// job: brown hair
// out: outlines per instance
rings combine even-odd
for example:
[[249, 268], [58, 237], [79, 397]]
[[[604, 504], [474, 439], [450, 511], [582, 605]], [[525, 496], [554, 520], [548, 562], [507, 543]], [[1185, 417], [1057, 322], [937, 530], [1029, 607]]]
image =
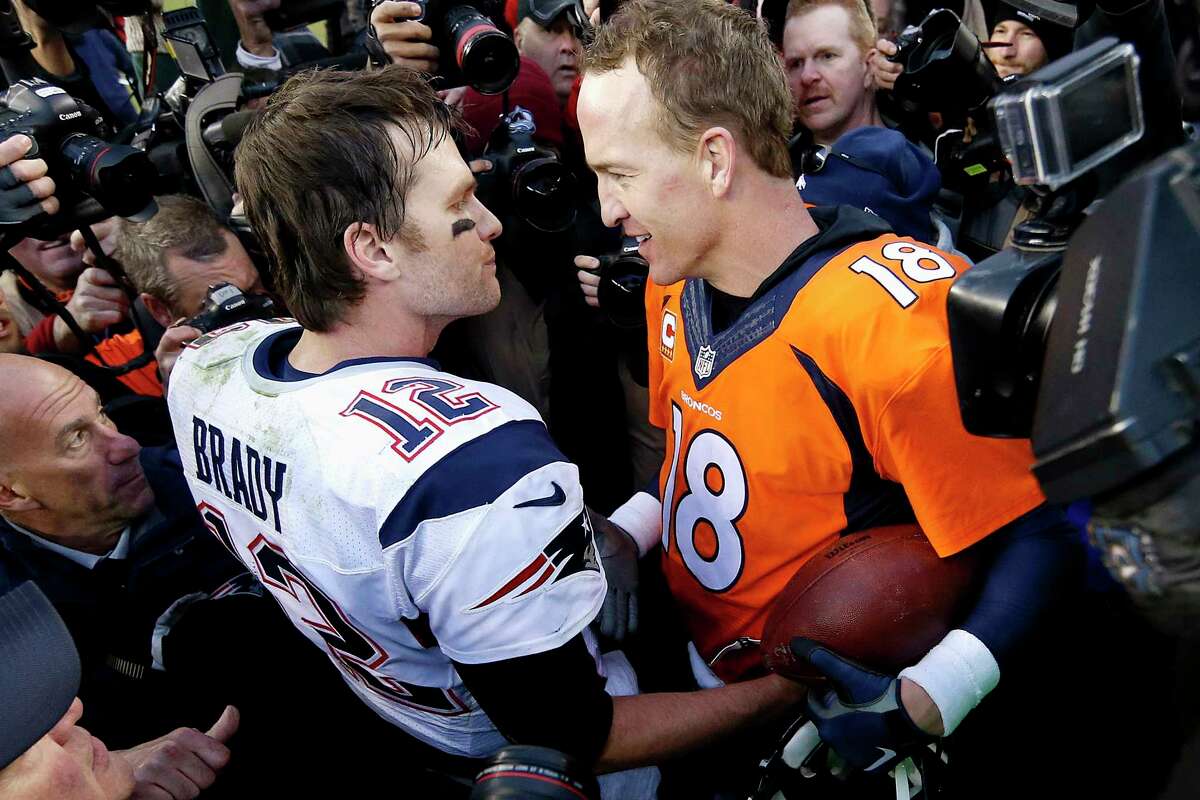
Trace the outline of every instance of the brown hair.
[[664, 139], [686, 152], [694, 148], [702, 131], [713, 125], [728, 126], [759, 168], [776, 177], [791, 177], [791, 166], [787, 148], [792, 122], [792, 103], [784, 69], [761, 21], [723, 0], [626, 0], [609, 21], [600, 27], [586, 54], [584, 72], [605, 72], [620, 68], [631, 57], [663, 110], [658, 123]]
[[[291, 312], [306, 329], [328, 332], [365, 295], [365, 283], [343, 248], [345, 229], [359, 222], [374, 226], [381, 237], [407, 236], [412, 247], [420, 243], [405, 227], [405, 203], [417, 162], [459, 125], [458, 118], [415, 71], [398, 65], [370, 71], [311, 71], [291, 77], [269, 100], [263, 113], [250, 124], [235, 154], [235, 177], [249, 222], [264, 241], [276, 287]], [[411, 148], [400, 153], [390, 135], [396, 129]]]
[[868, 0], [790, 0], [787, 7], [785, 21], [802, 16], [823, 6], [835, 6], [844, 9], [848, 15], [850, 36], [864, 56], [874, 48], [878, 37], [876, 21]]
[[176, 313], [192, 313], [195, 309], [178, 309], [178, 285], [166, 267], [169, 255], [178, 255], [191, 260], [206, 261], [224, 254], [229, 246], [225, 234], [228, 230], [204, 202], [185, 195], [169, 195], [156, 198], [159, 211], [145, 223], [119, 220], [117, 242], [113, 256], [123, 267], [135, 288], [165, 302]]

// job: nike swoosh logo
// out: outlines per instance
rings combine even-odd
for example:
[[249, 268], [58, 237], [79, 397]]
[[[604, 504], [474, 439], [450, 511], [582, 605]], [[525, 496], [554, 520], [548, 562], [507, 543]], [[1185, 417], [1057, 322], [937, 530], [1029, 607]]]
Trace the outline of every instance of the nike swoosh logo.
[[881, 746], [877, 746], [877, 750], [881, 751], [883, 754], [878, 760], [865, 768], [864, 772], [870, 772], [893, 758], [897, 755], [895, 751], [885, 748]]
[[532, 500], [521, 503], [514, 506], [515, 509], [531, 507], [553, 507], [562, 505], [565, 502], [566, 496], [564, 491], [560, 485], [552, 481], [552, 485], [554, 489], [553, 493], [546, 497]]

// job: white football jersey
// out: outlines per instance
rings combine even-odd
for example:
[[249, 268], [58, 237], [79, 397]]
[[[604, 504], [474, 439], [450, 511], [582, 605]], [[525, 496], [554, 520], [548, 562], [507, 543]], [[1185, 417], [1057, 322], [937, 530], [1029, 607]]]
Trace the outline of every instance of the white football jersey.
[[485, 756], [506, 742], [460, 681], [451, 660], [474, 664], [524, 656], [559, 647], [586, 628], [602, 605], [607, 586], [595, 550], [576, 469], [554, 446], [542, 421], [528, 403], [501, 387], [451, 376], [423, 358], [366, 358], [345, 362], [319, 377], [296, 372], [285, 359], [302, 332], [294, 322], [245, 322], [199, 338], [181, 354], [170, 379], [169, 405], [186, 475], [206, 525], [261, 578], [302, 633], [327, 653], [354, 691], [383, 717], [442, 751], [465, 756]]

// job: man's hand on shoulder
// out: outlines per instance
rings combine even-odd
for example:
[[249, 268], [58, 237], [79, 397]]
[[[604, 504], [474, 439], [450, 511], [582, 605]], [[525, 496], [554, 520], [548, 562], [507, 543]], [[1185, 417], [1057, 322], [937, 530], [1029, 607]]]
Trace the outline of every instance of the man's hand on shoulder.
[[191, 800], [215, 782], [218, 774], [229, 762], [230, 752], [226, 744], [237, 730], [240, 719], [238, 709], [228, 705], [215, 724], [205, 733], [192, 728], [180, 728], [149, 742], [114, 754], [123, 756], [133, 768], [135, 784], [132, 800]]

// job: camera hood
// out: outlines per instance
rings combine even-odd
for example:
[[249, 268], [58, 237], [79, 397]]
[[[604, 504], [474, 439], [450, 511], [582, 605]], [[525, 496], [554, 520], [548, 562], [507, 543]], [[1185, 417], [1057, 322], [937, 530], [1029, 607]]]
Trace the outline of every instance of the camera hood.
[[1001, 80], [994, 67], [985, 55], [978, 39], [953, 11], [937, 8], [930, 13], [918, 27], [907, 29], [900, 38], [900, 51], [895, 59], [903, 64], [904, 70], [896, 81], [895, 94], [930, 110], [970, 110], [981, 106], [1000, 89]]

